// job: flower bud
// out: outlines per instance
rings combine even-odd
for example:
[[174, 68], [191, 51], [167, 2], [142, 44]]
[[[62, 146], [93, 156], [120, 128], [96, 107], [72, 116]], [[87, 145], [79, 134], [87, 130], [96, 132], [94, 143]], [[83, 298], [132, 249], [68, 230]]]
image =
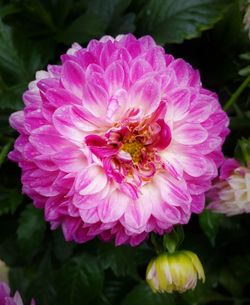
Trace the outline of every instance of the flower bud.
[[212, 188], [207, 194], [207, 196], [211, 201], [208, 208], [218, 213], [222, 213], [228, 215], [226, 216], [231, 216], [244, 213], [250, 213], [250, 169], [246, 167], [242, 167], [236, 160], [232, 159], [227, 159], [224, 163], [221, 168], [220, 172], [220, 176], [215, 182]]
[[0, 281], [8, 282], [8, 275], [9, 269], [7, 265], [1, 260], [0, 261]]
[[188, 251], [185, 250], [181, 251], [177, 251], [173, 253], [164, 253], [153, 259], [152, 259], [147, 268], [146, 275], [146, 279], [149, 285], [154, 292], [165, 292], [172, 293], [173, 291], [184, 292], [187, 290], [195, 288], [197, 283], [197, 279], [201, 279], [203, 283], [205, 280], [205, 276], [203, 268], [201, 263], [199, 259], [195, 253]]
[[246, 7], [243, 21], [245, 30], [248, 32], [248, 36], [250, 39], [250, 0], [248, 0], [247, 3]]

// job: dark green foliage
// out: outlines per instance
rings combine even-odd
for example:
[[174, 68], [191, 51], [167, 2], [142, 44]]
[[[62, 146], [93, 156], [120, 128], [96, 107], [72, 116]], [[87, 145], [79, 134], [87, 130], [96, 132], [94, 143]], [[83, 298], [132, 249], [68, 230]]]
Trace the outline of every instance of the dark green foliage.
[[207, 236], [210, 242], [214, 247], [215, 245], [215, 240], [217, 233], [218, 233], [221, 220], [223, 217], [223, 215], [214, 213], [209, 210], [205, 210], [199, 217], [199, 221], [201, 228], [206, 236]]
[[[184, 226], [185, 239], [180, 248], [195, 251], [200, 257], [206, 272], [206, 283], [184, 294], [154, 294], [145, 283], [145, 274], [147, 263], [156, 254], [150, 241], [135, 248], [126, 246], [118, 247], [95, 240], [82, 245], [65, 242], [60, 228], [53, 233], [43, 219], [43, 211], [34, 208], [30, 199], [21, 195], [20, 172], [17, 165], [7, 160], [7, 154], [11, 150], [16, 134], [9, 126], [8, 119], [10, 113], [23, 107], [22, 94], [33, 79], [37, 70], [45, 69], [49, 63], [59, 64], [60, 57], [75, 40], [85, 46], [89, 40], [107, 34], [114, 35], [131, 32], [138, 36], [150, 34], [174, 56], [183, 58], [200, 70], [203, 85], [218, 93], [222, 104], [226, 106], [231, 99], [229, 110], [231, 134], [224, 146], [225, 154], [230, 157], [236, 156], [243, 165], [249, 161], [250, 111], [249, 83], [237, 95], [238, 90], [250, 74], [249, 64], [250, 58], [249, 51], [250, 41], [242, 25], [244, 1], [236, 0], [0, 0], [0, 258], [10, 266], [10, 283], [13, 290], [19, 290], [27, 304], [33, 296], [37, 301], [37, 305], [154, 305], [250, 305], [250, 223], [248, 214], [229, 218], [206, 211], [199, 216], [193, 215], [189, 224]], [[156, 238], [156, 243], [161, 242], [161, 238]]]

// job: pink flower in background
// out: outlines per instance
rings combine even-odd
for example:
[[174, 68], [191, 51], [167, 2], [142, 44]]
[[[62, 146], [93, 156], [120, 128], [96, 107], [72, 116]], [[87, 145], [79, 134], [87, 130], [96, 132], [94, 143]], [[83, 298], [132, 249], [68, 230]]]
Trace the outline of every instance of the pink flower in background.
[[23, 192], [32, 198], [36, 207], [45, 209], [45, 217], [53, 229], [61, 224], [66, 240], [84, 242], [98, 236], [105, 241], [115, 238], [116, 246], [127, 242], [134, 246], [143, 241], [151, 231], [162, 234], [171, 230], [174, 225], [188, 223], [192, 212], [199, 213], [204, 209], [204, 193], [211, 187], [211, 180], [217, 176], [217, 169], [223, 161], [221, 147], [228, 132], [228, 117], [219, 104], [216, 94], [202, 88], [199, 73], [182, 59], [175, 59], [169, 55], [148, 36], [137, 39], [130, 34], [114, 38], [106, 36], [99, 41], [93, 39], [85, 49], [75, 43], [62, 58], [62, 65], [48, 65], [48, 71], [39, 71], [36, 75], [36, 80], [30, 83], [29, 88], [23, 95], [25, 106], [24, 110], [12, 114], [10, 121], [11, 126], [19, 131], [20, 135], [16, 141], [14, 150], [9, 156], [12, 160], [17, 161], [22, 169]]
[[[3, 283], [5, 282], [0, 282], [0, 305], [23, 305], [23, 303], [20, 295], [17, 291], [13, 297], [10, 296], [10, 289], [7, 284]], [[33, 299], [31, 302], [31, 305], [35, 305], [35, 301]]]
[[244, 213], [250, 213], [250, 168], [242, 167], [235, 159], [227, 159], [223, 164], [220, 171], [220, 176], [215, 182], [213, 186], [207, 195], [211, 199], [211, 203], [209, 204], [208, 208], [215, 212], [220, 213], [226, 214], [227, 216], [231, 216]]

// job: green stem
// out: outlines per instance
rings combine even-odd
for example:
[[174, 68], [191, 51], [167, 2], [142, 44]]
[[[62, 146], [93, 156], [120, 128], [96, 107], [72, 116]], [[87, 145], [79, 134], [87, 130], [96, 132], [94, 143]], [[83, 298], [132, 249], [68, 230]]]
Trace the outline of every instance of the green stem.
[[161, 237], [157, 236], [155, 233], [151, 233], [151, 244], [152, 244], [154, 249], [157, 254], [161, 254], [160, 253], [164, 252], [164, 249], [162, 245], [162, 241]]
[[249, 75], [238, 88], [232, 95], [225, 105], [224, 108], [225, 112], [226, 111], [235, 103], [242, 92], [243, 92], [250, 82], [250, 75]]

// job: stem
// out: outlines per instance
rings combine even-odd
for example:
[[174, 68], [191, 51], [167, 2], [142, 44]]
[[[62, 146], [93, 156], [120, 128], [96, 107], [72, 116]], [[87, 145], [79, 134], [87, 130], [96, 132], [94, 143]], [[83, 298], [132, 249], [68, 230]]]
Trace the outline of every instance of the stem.
[[235, 103], [242, 92], [243, 92], [250, 82], [250, 75], [249, 75], [238, 88], [232, 95], [225, 105], [224, 108], [225, 112], [226, 111]]
[[161, 238], [158, 237], [155, 233], [151, 233], [151, 242], [153, 246], [153, 247], [157, 254], [159, 254], [163, 252], [164, 250], [163, 245], [162, 247], [162, 242]]

